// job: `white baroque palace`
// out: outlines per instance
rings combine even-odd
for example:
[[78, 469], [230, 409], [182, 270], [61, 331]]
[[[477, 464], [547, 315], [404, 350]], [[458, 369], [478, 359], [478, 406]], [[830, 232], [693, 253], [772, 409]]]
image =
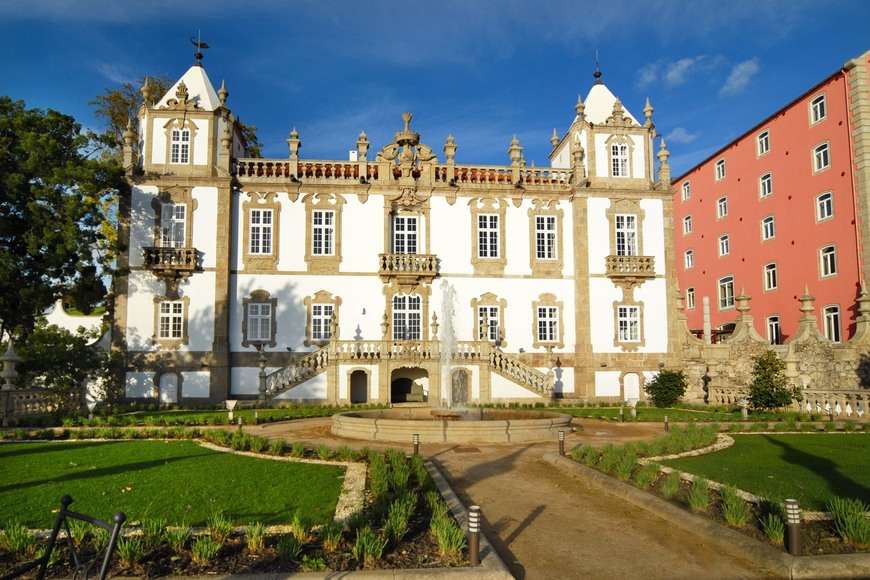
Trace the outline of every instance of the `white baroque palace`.
[[333, 403], [422, 402], [431, 405], [564, 399], [642, 400], [644, 382], [663, 366], [679, 365], [670, 174], [664, 142], [655, 151], [651, 105], [644, 106], [642, 122], [629, 113], [598, 77], [585, 99], [566, 109], [567, 128], [561, 137], [554, 130], [550, 168], [527, 167], [517, 138], [508, 144], [505, 166], [458, 164], [452, 136], [443, 144], [443, 160], [411, 128], [411, 114], [398, 115], [394, 141], [374, 149], [361, 132], [349, 160], [300, 159], [301, 138], [292, 130], [287, 158], [250, 158], [239, 125], [228, 107], [225, 83], [216, 91], [198, 60], [166, 95], [153, 95], [146, 82], [137, 121], [125, 134], [124, 160], [132, 191], [122, 200], [120, 234], [129, 243], [114, 290], [114, 346], [125, 354], [126, 399], [199, 404], [238, 399]]

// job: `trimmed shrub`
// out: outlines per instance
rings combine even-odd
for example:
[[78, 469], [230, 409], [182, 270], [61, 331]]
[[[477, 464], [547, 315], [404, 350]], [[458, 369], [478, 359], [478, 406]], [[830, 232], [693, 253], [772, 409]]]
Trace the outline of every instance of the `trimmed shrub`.
[[671, 407], [675, 405], [685, 393], [687, 388], [687, 382], [683, 371], [662, 370], [653, 377], [653, 379], [645, 384], [644, 390], [653, 403], [657, 407]]

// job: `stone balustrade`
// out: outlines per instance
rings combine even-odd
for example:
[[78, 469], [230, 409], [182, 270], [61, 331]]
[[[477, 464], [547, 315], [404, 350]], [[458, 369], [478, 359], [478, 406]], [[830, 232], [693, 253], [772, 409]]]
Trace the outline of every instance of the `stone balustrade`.
[[498, 373], [531, 390], [549, 396], [553, 391], [553, 378], [546, 374], [534, 368], [529, 366], [512, 356], [497, 350], [490, 351], [489, 366]]
[[437, 274], [437, 257], [433, 254], [379, 254], [379, 275], [382, 281], [387, 282], [394, 277], [398, 278], [401, 283], [410, 283], [431, 282]]
[[151, 247], [143, 247], [143, 264], [146, 269], [157, 271], [169, 271], [190, 272], [197, 269], [197, 250], [193, 248]]
[[617, 255], [611, 255], [606, 257], [606, 275], [609, 277], [655, 277], [655, 269], [654, 256], [639, 256]]
[[799, 404], [802, 411], [810, 413], [816, 413], [849, 418], [861, 418], [867, 412], [868, 398], [870, 398], [870, 392], [854, 390], [827, 390], [805, 389], [801, 392], [804, 398]]
[[325, 371], [329, 363], [329, 350], [325, 347], [310, 353], [302, 357], [295, 359], [289, 364], [266, 376], [266, 392], [271, 396], [281, 393]]

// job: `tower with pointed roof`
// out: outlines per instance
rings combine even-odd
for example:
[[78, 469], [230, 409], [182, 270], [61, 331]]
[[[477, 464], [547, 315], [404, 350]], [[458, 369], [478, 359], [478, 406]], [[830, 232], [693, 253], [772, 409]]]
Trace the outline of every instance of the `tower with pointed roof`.
[[128, 273], [116, 280], [115, 346], [125, 354], [124, 382], [127, 400], [193, 404], [228, 400], [442, 405], [563, 399], [626, 401], [644, 398], [643, 383], [663, 366], [678, 363], [668, 153], [662, 142], [656, 152], [652, 107], [646, 102], [641, 123], [600, 81], [600, 72], [585, 99], [579, 98], [564, 132], [553, 131], [550, 167], [527, 166], [517, 136], [507, 146], [506, 165], [460, 164], [457, 152], [461, 145], [451, 135], [443, 145], [444, 159], [412, 127], [412, 114], [402, 114], [393, 141], [373, 148], [362, 130], [349, 160], [307, 160], [299, 155], [304, 135], [294, 127], [288, 139], [288, 155], [275, 159], [250, 158], [228, 100], [226, 85], [215, 91], [198, 56], [196, 62], [165, 95], [153, 95], [146, 83], [137, 121], [125, 134], [124, 160], [133, 189], [122, 205], [121, 234], [130, 245], [120, 264]]

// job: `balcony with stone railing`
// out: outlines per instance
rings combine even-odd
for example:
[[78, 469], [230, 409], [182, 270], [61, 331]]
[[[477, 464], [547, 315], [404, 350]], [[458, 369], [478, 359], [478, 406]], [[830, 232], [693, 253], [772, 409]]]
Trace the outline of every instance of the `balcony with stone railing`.
[[653, 256], [609, 255], [606, 259], [606, 276], [614, 280], [627, 281], [631, 283], [636, 283], [645, 279], [655, 277], [655, 265]]
[[143, 267], [159, 275], [176, 275], [189, 273], [194, 271], [198, 268], [197, 250], [193, 248], [151, 247], [145, 247], [143, 250]]
[[382, 281], [386, 283], [394, 279], [401, 285], [416, 285], [422, 283], [431, 283], [438, 273], [437, 268], [437, 257], [433, 254], [390, 254], [379, 254], [379, 275]]

